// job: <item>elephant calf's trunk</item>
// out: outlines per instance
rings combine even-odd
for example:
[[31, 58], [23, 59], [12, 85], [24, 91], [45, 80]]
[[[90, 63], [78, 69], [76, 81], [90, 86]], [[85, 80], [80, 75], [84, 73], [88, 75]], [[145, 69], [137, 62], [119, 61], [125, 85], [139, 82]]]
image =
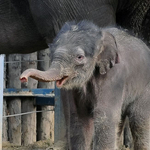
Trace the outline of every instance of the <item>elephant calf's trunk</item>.
[[57, 81], [55, 80], [61, 79], [60, 75], [60, 71], [54, 70], [40, 71], [36, 69], [28, 69], [22, 73], [20, 77], [21, 82], [26, 82], [28, 81], [28, 77], [30, 77], [39, 81], [46, 82]]

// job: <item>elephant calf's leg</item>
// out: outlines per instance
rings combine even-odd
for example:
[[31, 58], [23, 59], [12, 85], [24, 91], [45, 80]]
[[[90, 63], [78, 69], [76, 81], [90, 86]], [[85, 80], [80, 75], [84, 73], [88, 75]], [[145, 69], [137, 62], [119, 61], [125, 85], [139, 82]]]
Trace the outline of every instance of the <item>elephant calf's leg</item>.
[[71, 140], [70, 138], [71, 146], [71, 150], [91, 150], [91, 146], [93, 134], [93, 119], [89, 118], [84, 120], [80, 120], [76, 115], [77, 114], [72, 114], [71, 117], [71, 125], [70, 123], [71, 127], [70, 130], [71, 134], [70, 132], [71, 138], [70, 136]]
[[103, 113], [101, 112], [95, 120], [95, 133], [93, 143], [94, 141], [93, 146], [93, 150], [118, 150], [118, 140], [117, 142], [118, 136], [118, 130], [119, 130], [117, 121], [116, 121], [112, 119], [114, 117], [110, 117], [111, 115], [110, 113], [109, 115], [104, 112]]
[[133, 141], [131, 132], [129, 124], [129, 119], [127, 116], [124, 128], [124, 135], [123, 133], [124, 137], [124, 144], [126, 148], [130, 148], [130, 150], [133, 146]]
[[[141, 99], [139, 103], [133, 104], [134, 105], [129, 108], [129, 120], [131, 131], [133, 138], [134, 146], [134, 150], [150, 150], [150, 122], [149, 115], [150, 117], [149, 108], [146, 106], [149, 105], [150, 105], [149, 103], [143, 101], [145, 100]], [[142, 103], [144, 104], [141, 104]]]
[[[149, 146], [150, 137], [149, 139], [150, 133], [149, 128], [147, 122], [143, 121], [145, 122], [141, 121], [143, 122], [133, 121], [130, 123], [131, 129], [131, 131], [133, 136], [134, 146], [134, 150], [150, 150], [150, 144]], [[131, 119], [134, 120], [134, 118]]]

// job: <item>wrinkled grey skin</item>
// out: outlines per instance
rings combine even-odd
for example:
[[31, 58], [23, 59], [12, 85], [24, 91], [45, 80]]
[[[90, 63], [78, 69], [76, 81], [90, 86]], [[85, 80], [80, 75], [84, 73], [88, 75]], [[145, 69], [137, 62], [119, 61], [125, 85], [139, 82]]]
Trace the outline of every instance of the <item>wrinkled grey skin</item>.
[[140, 34], [140, 36], [144, 37], [146, 41], [150, 41], [150, 30], [149, 26], [150, 18], [150, 5], [149, 0], [84, 0], [23, 0], [0, 0], [0, 36], [1, 34], [0, 43], [0, 54], [3, 53], [7, 54], [14, 53], [27, 53], [32, 52], [43, 49], [48, 47], [47, 44], [51, 42], [66, 21], [70, 21], [75, 20], [77, 21], [85, 19], [92, 21], [99, 26], [102, 27], [118, 24], [128, 29], [132, 29], [136, 33]]
[[[58, 87], [63, 89], [67, 89], [71, 97], [67, 97], [66, 104], [68, 106], [68, 99], [70, 100], [70, 104], [72, 111], [65, 115], [70, 115], [70, 131], [68, 134], [69, 139], [68, 150], [118, 150], [118, 142], [124, 126], [126, 116], [128, 117], [134, 143], [134, 150], [150, 150], [150, 120], [149, 122], [150, 116], [150, 82], [150, 50], [142, 41], [130, 35], [123, 31], [116, 28], [109, 28], [101, 29], [92, 23], [85, 21], [77, 23], [66, 23], [61, 30], [50, 47], [52, 50], [52, 63], [50, 69], [44, 72], [33, 69], [26, 70], [20, 77], [21, 81], [27, 81], [29, 76], [33, 78], [47, 82], [55, 80]], [[61, 96], [66, 96], [64, 91]], [[64, 110], [66, 107], [64, 103]]]

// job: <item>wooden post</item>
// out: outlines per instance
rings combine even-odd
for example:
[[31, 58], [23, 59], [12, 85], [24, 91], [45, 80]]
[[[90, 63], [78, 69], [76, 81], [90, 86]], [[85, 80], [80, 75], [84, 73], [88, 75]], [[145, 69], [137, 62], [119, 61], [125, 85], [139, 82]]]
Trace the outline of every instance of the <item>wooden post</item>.
[[[22, 145], [27, 145], [31, 144], [36, 141], [36, 113], [31, 114], [22, 116]], [[37, 53], [31, 53], [33, 54], [28, 54], [22, 55], [22, 61], [27, 61], [22, 63], [22, 72], [27, 69], [30, 68], [37, 68], [37, 62], [34, 61], [30, 62], [27, 60], [37, 60]], [[34, 105], [34, 98], [27, 97], [22, 99], [22, 113], [26, 112], [35, 111], [36, 111], [36, 107]], [[22, 84], [22, 88], [27, 88], [31, 89], [33, 88], [37, 88], [37, 81], [30, 78], [27, 84]]]
[[[54, 141], [54, 111], [51, 111], [47, 112], [39, 113], [38, 116], [37, 129], [38, 131], [37, 136], [37, 140], [43, 140], [50, 139], [53, 143]], [[38, 64], [38, 69], [43, 71], [48, 69], [50, 65], [49, 64], [50, 60], [49, 62], [50, 56], [49, 58], [50, 52], [50, 50], [48, 49], [41, 51], [38, 52], [38, 60], [43, 60], [45, 61], [40, 61]], [[39, 82], [38, 84], [38, 88], [54, 88], [54, 83], [49, 83]], [[48, 110], [53, 109], [53, 106], [38, 106], [39, 110]]]
[[[8, 123], [9, 141], [15, 144], [20, 145], [21, 145], [21, 116], [16, 116], [18, 117], [11, 117], [8, 119]], [[21, 84], [19, 80], [19, 77], [21, 73], [21, 63], [15, 62], [17, 63], [10, 63], [8, 66], [8, 78], [7, 76], [8, 82], [8, 86], [6, 87], [13, 88], [21, 88]], [[17, 114], [21, 113], [21, 101], [18, 97], [16, 98], [12, 98], [9, 100], [8, 101], [8, 113], [11, 114]], [[18, 54], [8, 55], [8, 61], [21, 61], [21, 56]]]
[[[8, 133], [8, 127], [7, 118], [3, 118], [3, 122], [2, 135], [2, 141], [4, 142], [8, 141], [8, 136], [7, 131]], [[3, 116], [6, 116], [7, 114], [7, 105], [6, 98], [3, 98]], [[6, 86], [6, 64], [4, 64], [4, 76], [3, 87], [5, 90]], [[4, 60], [6, 60], [5, 57]]]

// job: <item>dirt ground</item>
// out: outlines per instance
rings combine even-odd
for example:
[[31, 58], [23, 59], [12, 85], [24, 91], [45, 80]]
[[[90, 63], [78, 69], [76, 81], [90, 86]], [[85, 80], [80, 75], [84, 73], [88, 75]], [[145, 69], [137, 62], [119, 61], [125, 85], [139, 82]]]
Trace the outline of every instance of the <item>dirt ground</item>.
[[55, 145], [52, 143], [50, 143], [50, 140], [45, 140], [47, 141], [39, 141], [35, 143], [28, 146], [19, 146], [12, 144], [8, 142], [3, 142], [3, 146], [2, 150], [66, 150], [65, 145], [65, 143], [61, 141], [57, 142]]
[[[66, 150], [65, 143], [66, 142], [61, 141], [56, 142], [58, 143], [54, 143], [56, 144], [50, 143], [50, 140], [47, 140], [43, 141], [39, 141], [35, 143], [28, 146], [19, 146], [12, 144], [8, 142], [3, 143], [3, 149], [1, 150]], [[127, 148], [126, 147], [125, 149], [123, 145], [121, 148], [120, 146], [120, 150], [131, 150]]]

